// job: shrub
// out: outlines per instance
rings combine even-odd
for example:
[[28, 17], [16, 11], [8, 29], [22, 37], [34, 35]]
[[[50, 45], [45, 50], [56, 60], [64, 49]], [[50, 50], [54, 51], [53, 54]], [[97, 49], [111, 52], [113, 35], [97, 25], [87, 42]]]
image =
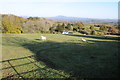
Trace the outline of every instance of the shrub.
[[114, 27], [116, 26], [111, 26], [108, 28], [108, 32], [114, 33], [118, 33], [120, 31]]
[[91, 35], [98, 35], [98, 32], [93, 30], [92, 32], [91, 30]]
[[106, 31], [107, 31], [107, 26], [104, 24], [100, 25], [100, 26], [99, 30]]
[[94, 30], [94, 25], [90, 25], [90, 29], [93, 30]]
[[99, 35], [105, 35], [105, 33], [103, 32], [99, 32]]

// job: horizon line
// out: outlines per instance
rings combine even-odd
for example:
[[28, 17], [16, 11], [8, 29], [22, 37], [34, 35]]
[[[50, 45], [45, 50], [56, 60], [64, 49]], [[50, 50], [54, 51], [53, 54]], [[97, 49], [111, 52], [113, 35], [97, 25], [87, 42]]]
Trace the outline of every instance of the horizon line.
[[61, 15], [49, 16], [41, 16], [29, 15], [28, 16], [24, 15], [20, 15], [12, 14], [8, 14], [0, 13], [0, 15], [13, 15], [21, 17], [25, 18], [23, 17], [42, 17], [42, 18], [46, 17], [44, 18], [49, 17], [61, 17], [59, 16], [65, 17], [69, 17], [82, 18], [95, 19], [115, 19], [115, 20], [120, 18], [103, 18], [91, 17], [87, 17], [75, 16], [69, 16]]

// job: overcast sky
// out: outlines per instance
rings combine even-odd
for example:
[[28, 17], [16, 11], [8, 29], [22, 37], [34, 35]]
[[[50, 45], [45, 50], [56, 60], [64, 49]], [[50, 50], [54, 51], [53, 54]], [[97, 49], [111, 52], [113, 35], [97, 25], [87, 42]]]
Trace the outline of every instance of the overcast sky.
[[49, 17], [61, 15], [66, 16], [80, 17], [89, 18], [104, 18], [117, 19], [118, 17], [118, 0], [0, 0], [0, 14], [14, 14], [20, 16], [34, 16], [45, 17]]

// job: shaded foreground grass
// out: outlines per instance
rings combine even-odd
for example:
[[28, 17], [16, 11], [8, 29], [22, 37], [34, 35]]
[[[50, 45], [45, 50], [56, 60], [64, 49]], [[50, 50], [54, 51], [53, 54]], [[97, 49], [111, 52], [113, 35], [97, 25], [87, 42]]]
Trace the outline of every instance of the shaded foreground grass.
[[[71, 77], [90, 78], [117, 78], [118, 76], [118, 46], [119, 42], [111, 38], [107, 40], [102, 40], [101, 42], [100, 38], [93, 37], [89, 38], [86, 35], [86, 38], [88, 38], [87, 42], [83, 42], [79, 39], [81, 38], [80, 35], [78, 36], [57, 35], [46, 35], [44, 36], [48, 36], [48, 40], [43, 42], [39, 39], [36, 39], [35, 34], [33, 38], [31, 38], [29, 37], [33, 35], [28, 34], [30, 35], [24, 35], [17, 37], [16, 35], [14, 36], [3, 36], [3, 59], [4, 57], [3, 62], [3, 72], [5, 75], [2, 77], [7, 77], [15, 75], [19, 77], [28, 78], [58, 78]], [[15, 57], [11, 57], [16, 59], [11, 59], [10, 56], [11, 54], [4, 52], [4, 50], [9, 49], [13, 50], [16, 48], [18, 48], [16, 52], [12, 54], [14, 54]], [[25, 49], [21, 54], [19, 53], [24, 49]], [[6, 73], [11, 73], [13, 74], [8, 74], [6, 75]], [[28, 50], [30, 51], [25, 51]]]

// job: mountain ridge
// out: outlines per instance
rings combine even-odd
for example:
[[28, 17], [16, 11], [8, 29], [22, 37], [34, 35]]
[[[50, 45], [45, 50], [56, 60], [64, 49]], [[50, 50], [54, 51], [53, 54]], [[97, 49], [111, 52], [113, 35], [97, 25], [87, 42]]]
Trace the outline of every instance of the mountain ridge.
[[[118, 20], [116, 19], [107, 19], [93, 18], [89, 18], [77, 17], [67, 16], [60, 15], [56, 16], [50, 17], [45, 17], [37, 16], [37, 17], [49, 19], [60, 22], [73, 22], [73, 23], [77, 22], [81, 22], [89, 24], [118, 24]], [[21, 15], [23, 16], [18, 16], [23, 18], [36, 17], [34, 16], [27, 16]]]
[[116, 23], [117, 25], [117, 19], [104, 19], [94, 18], [90, 18], [76, 17], [71, 17], [59, 15], [60, 16], [50, 17], [45, 17], [43, 18], [51, 19], [56, 21], [69, 22], [78, 22], [89, 23], [94, 24], [92, 23], [101, 24], [105, 24], [110, 23], [108, 24]]

